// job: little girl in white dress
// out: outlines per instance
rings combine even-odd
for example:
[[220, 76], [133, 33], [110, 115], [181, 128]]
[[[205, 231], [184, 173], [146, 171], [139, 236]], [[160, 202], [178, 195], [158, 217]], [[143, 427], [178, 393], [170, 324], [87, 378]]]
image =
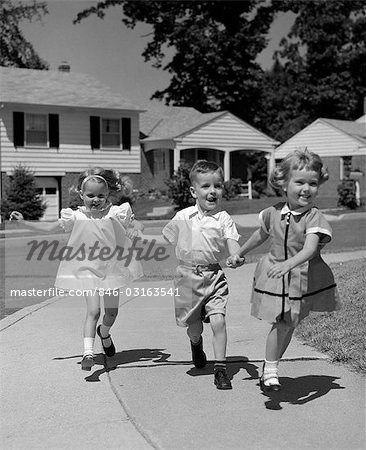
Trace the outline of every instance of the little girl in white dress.
[[[118, 172], [97, 167], [84, 172], [79, 176], [78, 191], [84, 205], [75, 210], [70, 208], [62, 209], [60, 219], [55, 223], [22, 221], [29, 227], [46, 231], [53, 231], [60, 227], [66, 232], [71, 233], [67, 246], [67, 257], [61, 259], [55, 282], [55, 287], [67, 291], [71, 295], [83, 295], [86, 300], [87, 310], [84, 326], [84, 352], [81, 366], [83, 370], [90, 370], [94, 363], [94, 341], [96, 332], [101, 339], [104, 352], [108, 356], [113, 356], [115, 352], [115, 347], [109, 333], [118, 313], [120, 289], [126, 286], [135, 279], [142, 276], [142, 265], [130, 254], [132, 243], [130, 237], [135, 236], [134, 232], [128, 231], [134, 221], [134, 216], [129, 203], [124, 203], [120, 206], [114, 205], [110, 202], [110, 194], [121, 189], [121, 180]], [[104, 314], [101, 325], [97, 326], [100, 315], [100, 297], [104, 298]], [[23, 220], [22, 214], [15, 211], [11, 214], [11, 219]]]

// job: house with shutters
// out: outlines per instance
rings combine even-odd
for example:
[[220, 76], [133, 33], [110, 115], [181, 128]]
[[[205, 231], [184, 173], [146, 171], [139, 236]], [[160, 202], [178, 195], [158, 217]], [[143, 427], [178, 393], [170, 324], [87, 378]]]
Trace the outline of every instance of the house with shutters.
[[316, 120], [276, 148], [275, 153], [276, 162], [280, 160], [296, 148], [307, 147], [309, 151], [317, 153], [322, 159], [329, 172], [329, 180], [319, 189], [319, 197], [328, 197], [331, 206], [336, 206], [338, 196], [337, 187], [343, 179], [347, 178], [355, 180], [356, 196], [361, 200], [366, 198], [366, 185], [365, 181], [366, 163], [366, 114], [355, 121], [320, 118]]
[[61, 71], [45, 71], [0, 67], [0, 147], [1, 189], [3, 194], [5, 185], [15, 166], [20, 164], [31, 169], [34, 173], [40, 194], [47, 203], [47, 208], [43, 220], [53, 220], [59, 217], [59, 209], [68, 205], [70, 188], [76, 185], [79, 173], [89, 167], [100, 166], [116, 169], [123, 173], [134, 175], [141, 173], [141, 157], [139, 135], [139, 114], [143, 110], [131, 102], [112, 92], [109, 88], [88, 75], [73, 73], [63, 66]]
[[62, 207], [69, 206], [69, 189], [76, 185], [79, 173], [89, 167], [100, 166], [116, 169], [132, 178], [135, 188], [144, 192], [150, 189], [167, 190], [165, 182], [177, 168], [182, 160], [190, 164], [199, 159], [207, 159], [215, 161], [223, 167], [226, 181], [232, 178], [241, 178], [244, 184], [250, 180], [250, 167], [247, 156], [249, 152], [262, 152], [267, 160], [268, 172], [274, 166], [274, 149], [279, 143], [226, 110], [204, 114], [193, 108], [183, 107], [152, 106], [146, 111], [111, 91], [108, 87], [88, 75], [72, 73], [67, 65], [63, 65], [59, 71], [43, 71], [0, 67], [0, 111], [1, 185], [2, 193], [13, 168], [20, 164], [29, 168], [34, 172], [40, 195], [48, 204], [43, 220], [53, 220], [57, 218]]

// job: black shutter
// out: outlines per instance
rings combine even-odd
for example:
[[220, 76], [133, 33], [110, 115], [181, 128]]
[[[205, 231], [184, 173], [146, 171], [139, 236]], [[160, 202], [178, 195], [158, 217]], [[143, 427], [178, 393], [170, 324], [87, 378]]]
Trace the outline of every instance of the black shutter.
[[131, 119], [129, 118], [123, 118], [121, 119], [122, 127], [122, 149], [131, 150]]
[[91, 149], [99, 149], [100, 147], [100, 117], [98, 116], [90, 116], [90, 141]]
[[24, 113], [22, 112], [13, 112], [13, 136], [14, 146], [17, 147], [24, 147]]
[[49, 114], [49, 144], [50, 148], [59, 148], [59, 115], [57, 114]]

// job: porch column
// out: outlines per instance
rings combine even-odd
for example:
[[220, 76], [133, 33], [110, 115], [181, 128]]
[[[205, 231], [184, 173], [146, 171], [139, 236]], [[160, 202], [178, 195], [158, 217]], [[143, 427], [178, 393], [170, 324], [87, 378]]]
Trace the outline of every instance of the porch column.
[[175, 173], [178, 170], [179, 166], [179, 162], [181, 158], [180, 157], [181, 152], [179, 148], [175, 147], [174, 150], [174, 156], [173, 169]]
[[225, 150], [224, 157], [224, 181], [228, 181], [230, 178], [231, 169], [230, 166], [230, 152], [227, 150]]
[[270, 176], [275, 167], [275, 160], [274, 151], [271, 152], [266, 154], [267, 164], [267, 186], [269, 183]]

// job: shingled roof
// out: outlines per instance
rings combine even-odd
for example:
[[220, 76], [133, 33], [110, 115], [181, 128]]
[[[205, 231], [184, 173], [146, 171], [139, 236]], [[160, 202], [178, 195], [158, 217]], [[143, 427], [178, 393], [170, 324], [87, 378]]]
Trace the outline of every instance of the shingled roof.
[[162, 106], [161, 108], [155, 107], [140, 115], [140, 130], [143, 134], [146, 140], [150, 140], [175, 138], [200, 126], [226, 113], [225, 111], [209, 113], [202, 113], [191, 107], [186, 107]]
[[20, 103], [72, 107], [127, 110], [134, 110], [141, 111], [144, 109], [115, 93], [108, 87], [89, 75], [70, 72], [63, 72], [51, 70], [47, 71], [15, 68], [0, 67], [0, 102], [5, 103]]

